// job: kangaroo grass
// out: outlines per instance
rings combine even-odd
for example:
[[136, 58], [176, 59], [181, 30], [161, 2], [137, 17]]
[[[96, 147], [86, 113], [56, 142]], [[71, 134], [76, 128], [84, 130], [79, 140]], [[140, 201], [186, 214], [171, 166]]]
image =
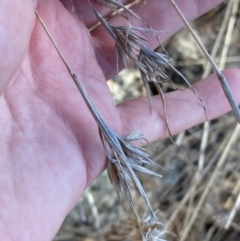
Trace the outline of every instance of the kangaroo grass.
[[[163, 92], [160, 84], [166, 83], [170, 83], [173, 88], [174, 84], [168, 76], [166, 70], [166, 69], [170, 69], [179, 75], [190, 88], [199, 99], [202, 103], [205, 111], [206, 119], [208, 119], [204, 102], [199, 96], [195, 90], [188, 81], [172, 64], [173, 60], [166, 54], [155, 53], [155, 52], [145, 47], [145, 44], [148, 40], [141, 36], [135, 33], [136, 31], [145, 32], [150, 32], [155, 34], [162, 31], [156, 31], [151, 28], [134, 27], [129, 20], [128, 26], [113, 26], [108, 23], [93, 7], [90, 2], [90, 4], [93, 10], [99, 20], [108, 32], [115, 42], [116, 57], [117, 69], [118, 74], [118, 67], [119, 57], [125, 68], [129, 67], [129, 59], [139, 67], [144, 85], [146, 90], [149, 102], [151, 109], [151, 101], [150, 99], [151, 93], [149, 85], [149, 82], [152, 82], [156, 88], [162, 100], [166, 124], [171, 141], [174, 142], [172, 136], [168, 122], [167, 117], [166, 106]], [[110, 4], [111, 0], [98, 0], [101, 2], [106, 2]]]
[[[116, 54], [117, 64], [118, 65], [118, 58], [120, 57], [121, 62], [122, 62], [125, 68], [129, 67], [129, 60], [127, 59], [131, 59], [133, 63], [136, 63], [138, 64], [138, 67], [141, 67], [141, 64], [138, 62], [136, 57], [139, 52], [141, 47], [145, 43], [149, 41], [145, 38], [136, 33], [136, 31], [141, 32], [148, 32], [153, 33], [156, 37], [158, 39], [156, 35], [158, 33], [167, 33], [164, 31], [159, 31], [153, 30], [150, 26], [146, 28], [133, 26], [132, 22], [128, 19], [128, 26], [113, 26], [106, 21], [101, 15], [101, 14], [94, 9], [90, 2], [89, 3], [100, 22], [105, 28], [113, 39], [115, 43]], [[118, 66], [117, 68], [118, 71]]]
[[[144, 151], [144, 149], [131, 144], [131, 141], [142, 139], [142, 135], [138, 132], [133, 133], [124, 137], [122, 137], [113, 131], [105, 122], [91, 100], [88, 94], [78, 79], [76, 75], [72, 70], [63, 56], [56, 43], [52, 37], [46, 25], [45, 25], [36, 9], [35, 11], [36, 15], [49, 38], [67, 69], [72, 79], [76, 85], [97, 124], [99, 128], [99, 132], [105, 152], [106, 152], [108, 162], [107, 167], [109, 178], [116, 190], [119, 197], [122, 198], [126, 196], [135, 214], [142, 240], [163, 240], [159, 237], [165, 233], [159, 229], [160, 222], [159, 222], [155, 213], [135, 172], [137, 170], [155, 176], [161, 176], [149, 170], [142, 165], [156, 166], [158, 164], [151, 160], [148, 155]], [[131, 193], [133, 189], [137, 190], [145, 202], [147, 210], [147, 217], [142, 218], [136, 208]]]

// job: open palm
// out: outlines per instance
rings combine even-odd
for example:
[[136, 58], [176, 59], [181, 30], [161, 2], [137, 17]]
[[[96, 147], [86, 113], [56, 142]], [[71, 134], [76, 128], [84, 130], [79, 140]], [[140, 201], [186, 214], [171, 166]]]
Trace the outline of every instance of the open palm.
[[[0, 23], [7, 32], [4, 36], [1, 31], [0, 46], [1, 55], [0, 60], [0, 90], [3, 94], [0, 98], [0, 154], [0, 191], [0, 240], [51, 240], [59, 228], [66, 215], [74, 206], [84, 190], [101, 172], [105, 166], [105, 156], [98, 133], [98, 128], [89, 111], [49, 39], [38, 21], [35, 22], [34, 8], [31, 0], [25, 0], [19, 3], [15, 1], [3, 0], [0, 5], [4, 13], [0, 18]], [[115, 67], [114, 44], [101, 25], [89, 34], [88, 28], [98, 21], [85, 0], [75, 0], [75, 13], [71, 12], [71, 1], [39, 0], [38, 5], [39, 12], [69, 64], [76, 74], [106, 122], [118, 133], [123, 135], [139, 129], [151, 141], [165, 137], [167, 133], [158, 96], [153, 101], [153, 112], [150, 117], [148, 102], [145, 98], [129, 101], [116, 107], [113, 102], [105, 81], [115, 74]], [[177, 91], [166, 95], [170, 125], [173, 134], [205, 120], [203, 108], [191, 91], [181, 92]], [[173, 33], [181, 27], [181, 23], [167, 2], [159, 0], [148, 0], [146, 6], [135, 10], [154, 28], [160, 30], [168, 30]], [[214, 76], [198, 83], [195, 87], [206, 102], [210, 119], [216, 117], [229, 110], [229, 106], [219, 85]], [[189, 19], [195, 18], [218, 4], [221, 0], [188, 1], [178, 0], [179, 5]], [[225, 74], [236, 91], [240, 84], [236, 81], [240, 73], [236, 70], [228, 70]], [[108, 13], [102, 6], [95, 6], [104, 16]], [[112, 23], [121, 23], [122, 19], [114, 16]], [[156, 46], [156, 40], [152, 37], [150, 44], [152, 48]], [[164, 35], [159, 37], [163, 42], [168, 36]], [[240, 100], [235, 91], [236, 99]], [[215, 91], [213, 96], [211, 88]]]

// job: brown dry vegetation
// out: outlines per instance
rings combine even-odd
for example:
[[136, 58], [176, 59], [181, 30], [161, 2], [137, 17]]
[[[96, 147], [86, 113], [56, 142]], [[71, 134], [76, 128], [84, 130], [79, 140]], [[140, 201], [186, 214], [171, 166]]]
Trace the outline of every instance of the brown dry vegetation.
[[[179, 134], [173, 138], [180, 148], [176, 147], [167, 139], [158, 142], [147, 148], [152, 158], [167, 170], [153, 170], [164, 175], [161, 179], [139, 173], [139, 177], [153, 206], [154, 210], [159, 210], [157, 214], [169, 231], [166, 240], [195, 241], [240, 241], [240, 156], [239, 131], [235, 117], [230, 113], [216, 120], [197, 126]], [[108, 180], [106, 171], [86, 191], [82, 198], [66, 219], [54, 240], [65, 241], [93, 241], [98, 240], [103, 241], [132, 240], [126, 237], [132, 232], [125, 228], [129, 222], [128, 218], [129, 210], [127, 204], [124, 210], [114, 190]], [[225, 26], [226, 30], [220, 42], [220, 47], [215, 59], [218, 64], [226, 68], [231, 67], [240, 68], [240, 11], [239, 0], [234, 0], [237, 10], [235, 15], [233, 7], [224, 22], [229, 1], [227, 1], [195, 21], [192, 25], [201, 38], [210, 53], [213, 49], [220, 29]], [[206, 69], [207, 63], [187, 30], [182, 30], [168, 40], [165, 46], [169, 54], [175, 61], [175, 67], [183, 73], [191, 83], [201, 79]], [[146, 94], [137, 68], [122, 70], [119, 81], [110, 80], [109, 85], [116, 103], [121, 102], [126, 99], [139, 97]], [[171, 77], [180, 85], [182, 85], [181, 79], [174, 73], [170, 73]], [[229, 28], [232, 20], [234, 24], [233, 32]], [[227, 36], [230, 42], [225, 42]], [[141, 210], [141, 203], [137, 204]]]

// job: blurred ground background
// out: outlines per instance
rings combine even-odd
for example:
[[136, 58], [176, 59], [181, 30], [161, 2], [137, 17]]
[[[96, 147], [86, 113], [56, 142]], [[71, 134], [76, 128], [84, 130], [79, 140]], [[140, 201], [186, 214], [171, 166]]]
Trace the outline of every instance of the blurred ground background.
[[[147, 175], [139, 174], [140, 179], [155, 210], [159, 210], [157, 216], [169, 230], [168, 241], [240, 241], [240, 146], [239, 129], [237, 129], [237, 123], [233, 115], [229, 113], [223, 117], [190, 129], [174, 137], [176, 143], [181, 149], [176, 147], [167, 139], [158, 142], [147, 148], [152, 158], [164, 167], [168, 172], [160, 169], [154, 170], [163, 175], [161, 179]], [[131, 232], [123, 228], [127, 223], [129, 218], [126, 214], [126, 210], [121, 205], [108, 179], [105, 171], [86, 191], [82, 198], [65, 220], [61, 229], [53, 241], [126, 241], [135, 240], [128, 237]], [[227, 1], [195, 21], [192, 25], [201, 38], [210, 53], [216, 48], [217, 52], [213, 53], [216, 62], [223, 68], [228, 67], [240, 68], [240, 13], [239, 0]], [[176, 68], [182, 72], [192, 84], [209, 73], [206, 61], [199, 51], [188, 31], [183, 29], [173, 36], [164, 45], [169, 54], [175, 61]], [[141, 75], [135, 67], [122, 71], [118, 81], [113, 79], [108, 82], [116, 104], [130, 98], [136, 98], [146, 94], [141, 81]], [[176, 74], [169, 72], [170, 76], [177, 84], [182, 85], [182, 81]], [[141, 208], [141, 202], [137, 203]], [[222, 32], [222, 36], [217, 36]]]

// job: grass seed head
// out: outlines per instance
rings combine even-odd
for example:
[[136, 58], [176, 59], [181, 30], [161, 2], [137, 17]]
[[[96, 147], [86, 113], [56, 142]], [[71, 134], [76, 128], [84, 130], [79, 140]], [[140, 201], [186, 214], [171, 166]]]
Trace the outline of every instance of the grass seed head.
[[106, 20], [99, 16], [99, 19], [102, 24], [108, 32], [113, 39], [115, 43], [116, 54], [117, 62], [118, 64], [118, 59], [119, 57], [122, 63], [123, 63], [124, 67], [128, 67], [129, 65], [129, 57], [132, 61], [136, 62], [136, 55], [138, 54], [140, 47], [143, 43], [143, 42], [147, 41], [146, 39], [136, 34], [133, 30], [133, 28], [130, 22], [128, 26], [113, 26], [109, 24]]
[[188, 81], [183, 74], [180, 73], [173, 65], [173, 61], [168, 55], [160, 53], [157, 53], [151, 50], [144, 46], [141, 46], [141, 49], [138, 58], [137, 66], [138, 65], [138, 61], [141, 65], [139, 67], [141, 74], [147, 93], [149, 101], [150, 103], [150, 98], [151, 94], [149, 86], [149, 82], [152, 82], [156, 88], [161, 97], [164, 103], [164, 98], [161, 86], [163, 84], [169, 84], [170, 88], [177, 89], [174, 85], [174, 83], [169, 77], [166, 70], [170, 70], [176, 73], [192, 91], [200, 101], [204, 108], [206, 119], [208, 119], [206, 111], [206, 107], [204, 102], [203, 100], [198, 94], [194, 88]]
[[128, 58], [130, 58], [136, 62], [135, 58], [139, 51], [140, 47], [143, 43], [143, 42], [147, 41], [146, 39], [136, 34], [133, 30], [131, 23], [130, 22], [128, 26], [120, 26], [112, 27], [113, 32], [116, 37], [115, 40], [116, 46], [118, 50], [120, 56], [124, 56], [124, 59], [121, 59], [121, 60], [125, 66], [125, 62], [126, 63], [128, 64], [124, 67], [128, 67], [129, 63], [128, 62]]
[[[144, 149], [131, 144], [130, 141], [142, 139], [142, 135], [138, 132], [133, 133], [124, 137], [119, 136], [108, 127], [102, 131], [100, 130], [102, 142], [104, 146], [105, 150], [111, 149], [114, 156], [107, 155], [108, 159], [107, 169], [108, 175], [110, 180], [117, 192], [119, 198], [123, 201], [126, 196], [133, 210], [138, 221], [138, 227], [141, 234], [142, 240], [161, 240], [159, 239], [151, 239], [153, 232], [158, 226], [158, 221], [150, 203], [144, 190], [135, 172], [135, 170], [159, 177], [160, 175], [147, 169], [143, 164], [147, 164], [153, 166], [158, 164], [152, 161], [149, 157], [144, 151]], [[141, 219], [137, 210], [135, 206], [134, 201], [132, 197], [132, 190], [135, 189], [141, 196], [146, 204], [147, 212], [149, 215], [147, 219]], [[148, 227], [146, 230], [145, 226]], [[112, 142], [117, 142], [115, 144]]]
[[147, 82], [153, 82], [161, 84], [168, 83], [172, 83], [171, 79], [168, 76], [166, 70], [171, 68], [173, 60], [167, 55], [165, 54], [157, 53], [151, 50], [144, 46], [141, 46], [141, 49], [138, 57], [138, 61], [142, 64], [143, 68], [139, 68], [144, 82], [147, 84]]

